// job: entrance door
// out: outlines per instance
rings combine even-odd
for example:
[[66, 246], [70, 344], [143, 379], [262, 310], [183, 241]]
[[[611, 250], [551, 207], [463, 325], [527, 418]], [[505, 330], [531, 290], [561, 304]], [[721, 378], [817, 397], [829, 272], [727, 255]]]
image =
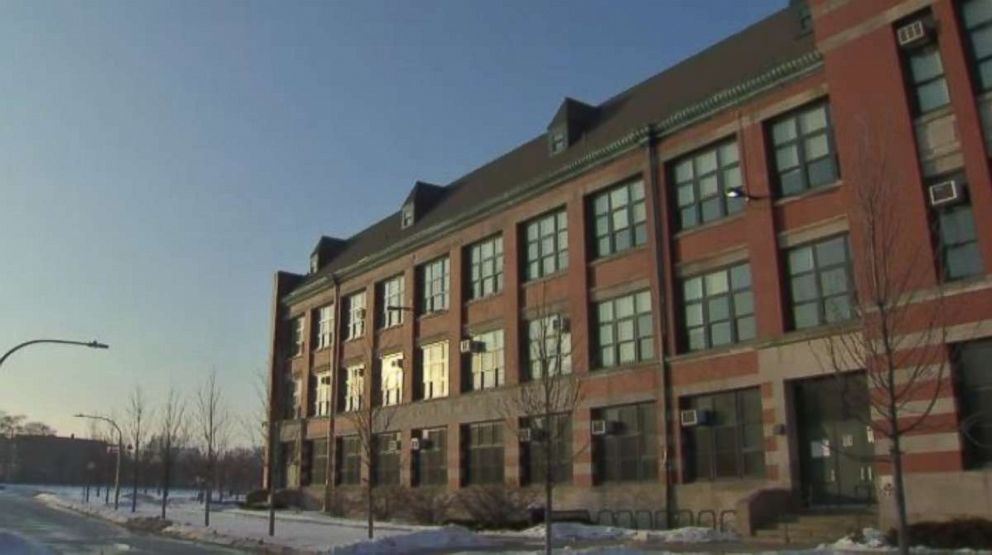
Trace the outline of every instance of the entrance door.
[[795, 406], [799, 427], [799, 449], [803, 498], [809, 506], [869, 504], [874, 502], [874, 435], [867, 425], [869, 413], [866, 382], [863, 373], [852, 373], [840, 378], [833, 376], [798, 382], [795, 386]]

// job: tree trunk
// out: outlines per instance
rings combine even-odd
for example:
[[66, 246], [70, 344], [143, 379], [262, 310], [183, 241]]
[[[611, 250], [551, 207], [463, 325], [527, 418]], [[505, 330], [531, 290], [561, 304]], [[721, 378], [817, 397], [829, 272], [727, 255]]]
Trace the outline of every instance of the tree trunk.
[[135, 455], [133, 461], [132, 484], [132, 488], [133, 492], [131, 510], [132, 513], [136, 512], [136, 508], [138, 491], [138, 477], [139, 451], [139, 443], [135, 442]]
[[168, 501], [171, 465], [167, 454], [163, 463], [162, 497], [161, 510], [161, 517], [164, 521], [166, 517], [166, 510]]
[[[545, 509], [544, 513], [545, 527], [544, 549], [545, 555], [551, 555], [552, 545], [552, 533], [553, 485], [550, 477], [551, 471], [547, 469], [545, 481]], [[546, 468], [551, 469], [550, 461], [551, 457], [546, 457]]]
[[901, 446], [901, 433], [894, 433], [892, 439], [892, 445], [891, 452], [893, 467], [894, 490], [897, 513], [898, 547], [900, 555], [908, 555], [909, 551], [908, 522], [904, 482]]
[[373, 494], [371, 477], [369, 475], [367, 487], [367, 517], [368, 539], [374, 539], [373, 499]]

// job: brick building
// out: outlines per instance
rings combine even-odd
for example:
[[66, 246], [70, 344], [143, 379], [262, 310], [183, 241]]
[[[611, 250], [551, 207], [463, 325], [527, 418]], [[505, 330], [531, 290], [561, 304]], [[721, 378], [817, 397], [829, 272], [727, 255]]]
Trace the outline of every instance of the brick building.
[[[563, 366], [583, 383], [583, 401], [568, 425], [577, 454], [557, 494], [566, 508], [727, 510], [760, 503], [765, 492], [785, 490], [802, 505], [881, 504], [883, 525], [892, 518], [884, 492], [891, 471], [876, 459], [889, 449], [857, 416], [869, 417], [869, 405], [841, 406], [838, 387], [867, 388], [862, 371], [835, 380], [817, 355], [835, 334], [845, 333], [862, 283], [854, 277], [865, 259], [856, 222], [858, 191], [873, 173], [898, 185], [895, 209], [902, 239], [925, 248], [929, 256], [909, 262], [921, 302], [938, 297], [947, 303], [946, 367], [930, 417], [903, 440], [911, 518], [992, 513], [992, 427], [978, 417], [992, 408], [992, 177], [992, 0], [811, 0], [797, 3], [597, 106], [566, 98], [543, 134], [444, 187], [418, 181], [397, 212], [348, 239], [320, 238], [306, 274], [277, 273], [273, 301], [271, 376], [277, 482], [319, 500], [326, 478], [334, 488], [350, 488], [363, 478], [354, 432], [345, 414], [366, 401], [396, 405], [400, 418], [383, 442], [374, 478], [378, 483], [457, 488], [488, 482], [527, 485], [529, 451], [508, 428], [492, 402], [529, 379], [529, 328], [542, 307], [553, 307], [567, 345]], [[413, 438], [430, 440], [411, 451]]]

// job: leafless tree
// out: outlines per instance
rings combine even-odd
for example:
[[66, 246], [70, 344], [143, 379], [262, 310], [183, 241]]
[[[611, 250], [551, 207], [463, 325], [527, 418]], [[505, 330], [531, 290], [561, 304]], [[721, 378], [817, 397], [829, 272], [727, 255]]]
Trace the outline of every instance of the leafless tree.
[[[814, 355], [843, 382], [844, 402], [870, 407], [864, 424], [889, 443], [888, 455], [881, 458], [892, 466], [900, 553], [908, 553], [906, 493], [904, 480], [903, 443], [906, 435], [927, 425], [928, 418], [942, 392], [942, 385], [948, 366], [946, 322], [951, 320], [942, 285], [927, 285], [920, 279], [927, 274], [921, 268], [934, 267], [934, 251], [929, 241], [918, 241], [907, 226], [905, 208], [906, 186], [885, 151], [886, 143], [871, 132], [872, 126], [864, 125], [860, 135], [862, 144], [852, 152], [851, 171], [847, 177], [852, 250], [855, 254], [852, 273], [858, 291], [850, 309], [850, 328], [829, 337], [823, 349], [814, 348]], [[863, 389], [849, 388], [846, 376], [853, 370], [863, 370], [867, 386]]]
[[22, 425], [19, 433], [22, 435], [51, 436], [56, 434], [55, 429], [41, 422], [33, 421], [28, 421]]
[[177, 452], [184, 447], [188, 440], [188, 431], [186, 415], [186, 403], [182, 396], [173, 386], [169, 391], [162, 408], [158, 436], [159, 457], [161, 461], [161, 486], [162, 490], [161, 517], [165, 519], [175, 460]]
[[216, 372], [212, 370], [201, 386], [196, 397], [196, 417], [200, 446], [203, 453], [203, 470], [205, 485], [204, 510], [204, 526], [209, 526], [211, 500], [213, 491], [217, 484], [217, 464], [218, 454], [222, 452], [228, 436], [230, 423], [227, 409], [223, 402], [222, 393], [217, 383]]
[[137, 503], [139, 474], [142, 448], [148, 435], [148, 422], [151, 418], [150, 411], [147, 407], [147, 401], [140, 386], [136, 385], [129, 396], [128, 405], [126, 411], [126, 433], [133, 447], [132, 455], [132, 496], [131, 513], [135, 512]]
[[573, 446], [571, 422], [582, 397], [581, 384], [572, 372], [570, 359], [571, 355], [572, 336], [568, 319], [558, 307], [545, 301], [543, 294], [532, 312], [528, 324], [528, 363], [525, 367], [528, 379], [511, 395], [502, 399], [499, 405], [499, 411], [507, 423], [509, 429], [515, 431], [519, 441], [529, 449], [531, 457], [539, 457], [540, 475], [530, 477], [532, 483], [543, 486], [545, 531], [544, 548], [546, 553], [551, 554], [553, 494], [558, 478], [558, 470], [572, 464], [577, 454], [582, 452], [587, 446]]

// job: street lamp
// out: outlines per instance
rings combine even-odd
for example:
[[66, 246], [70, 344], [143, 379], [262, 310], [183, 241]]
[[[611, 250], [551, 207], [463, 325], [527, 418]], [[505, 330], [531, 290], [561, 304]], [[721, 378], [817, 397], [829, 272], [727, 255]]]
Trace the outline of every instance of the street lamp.
[[118, 437], [114, 484], [115, 488], [114, 499], [114, 510], [118, 510], [119, 505], [120, 485], [121, 454], [123, 450], [123, 434], [120, 428], [115, 421], [107, 417], [96, 415], [90, 415], [78, 413], [73, 416], [79, 418], [84, 418], [103, 421], [108, 423], [116, 429]]
[[107, 344], [101, 343], [95, 340], [88, 342], [66, 340], [54, 339], [36, 339], [19, 344], [8, 351], [0, 358], [0, 366], [2, 366], [3, 362], [14, 352], [22, 348], [33, 344], [44, 343], [52, 343], [74, 345], [98, 349], [106, 349], [110, 348]]
[[752, 195], [742, 186], [726, 188], [725, 196], [732, 199], [743, 198], [745, 201], [758, 200], [770, 198], [767, 196]]

